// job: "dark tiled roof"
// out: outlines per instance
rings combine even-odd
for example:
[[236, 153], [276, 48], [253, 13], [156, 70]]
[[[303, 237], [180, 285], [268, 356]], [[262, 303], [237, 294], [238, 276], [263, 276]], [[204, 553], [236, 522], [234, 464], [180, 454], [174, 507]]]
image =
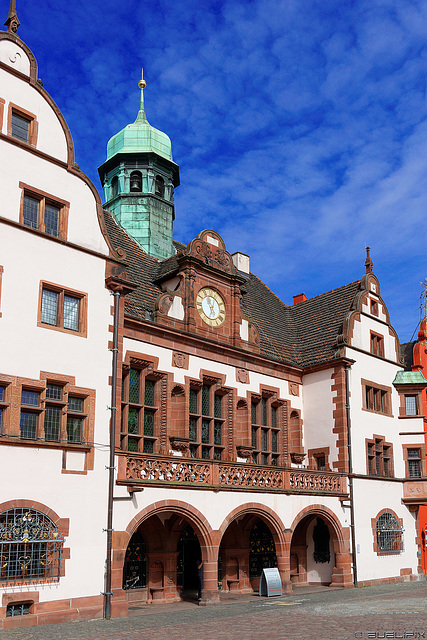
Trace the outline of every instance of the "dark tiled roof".
[[155, 259], [149, 256], [129, 234], [117, 223], [112, 215], [108, 212], [104, 210], [104, 218], [109, 236], [115, 249], [122, 248], [125, 252], [124, 260], [127, 268], [128, 280], [133, 283], [138, 285], [137, 289], [125, 297], [125, 312], [129, 315], [135, 317], [142, 318], [146, 318], [146, 312], [150, 312], [154, 311], [155, 302], [160, 293], [160, 289], [152, 283], [156, 279], [159, 262]]
[[413, 360], [413, 351], [416, 341], [408, 342], [400, 345], [400, 354], [402, 359], [402, 363], [406, 371], [412, 370]]
[[353, 302], [360, 286], [360, 280], [351, 283], [296, 304], [291, 309], [296, 332], [298, 360], [301, 366], [307, 366], [332, 359], [337, 348], [335, 339], [343, 332], [343, 322], [347, 315], [351, 311]]
[[[342, 333], [343, 321], [351, 308], [360, 283], [356, 281], [339, 288], [291, 306], [286, 306], [259, 278], [250, 273], [242, 287], [243, 300], [242, 305], [244, 313], [255, 322], [260, 334], [260, 352], [273, 359], [304, 367], [333, 359], [336, 348], [336, 336]], [[178, 267], [177, 257], [173, 256], [161, 262], [147, 255], [131, 236], [117, 223], [109, 212], [104, 212], [106, 227], [114, 247], [123, 249], [126, 253], [124, 260], [127, 266], [128, 279], [139, 287], [125, 298], [125, 312], [130, 316], [144, 319], [154, 311], [156, 301], [162, 290], [155, 284], [159, 278], [174, 274]], [[185, 249], [185, 245], [174, 241], [177, 250]]]

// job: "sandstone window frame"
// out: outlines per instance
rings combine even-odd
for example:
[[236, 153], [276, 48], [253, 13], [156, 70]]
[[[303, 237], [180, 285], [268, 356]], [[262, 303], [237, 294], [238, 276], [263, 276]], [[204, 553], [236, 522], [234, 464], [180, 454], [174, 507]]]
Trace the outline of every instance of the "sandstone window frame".
[[225, 399], [228, 394], [228, 390], [222, 387], [221, 379], [203, 376], [201, 381], [190, 379], [188, 397], [188, 431], [190, 458], [222, 460], [226, 449], [226, 442], [227, 408]]
[[403, 536], [404, 530], [403, 523], [403, 519], [398, 517], [396, 513], [391, 508], [385, 508], [378, 513], [376, 517], [371, 519], [371, 524], [373, 535], [373, 550], [378, 556], [395, 555], [400, 555], [404, 550], [404, 541]]
[[279, 464], [282, 444], [281, 439], [283, 437], [280, 418], [280, 408], [283, 403], [277, 399], [277, 394], [269, 390], [261, 388], [260, 393], [250, 393], [250, 420], [252, 455], [252, 462], [256, 464], [272, 466], [278, 466]]
[[372, 439], [365, 439], [366, 455], [366, 472], [369, 477], [394, 477], [394, 464], [393, 447], [392, 443], [386, 442], [384, 436], [378, 435], [373, 435]]
[[[406, 444], [402, 445], [403, 455], [405, 466], [405, 478], [416, 479], [421, 478], [426, 476], [426, 465], [425, 446], [422, 442], [417, 444]], [[413, 454], [417, 451], [417, 455]], [[417, 468], [419, 472], [417, 475]]]
[[[46, 328], [86, 338], [87, 336], [87, 316], [88, 294], [84, 292], [62, 286], [55, 283], [45, 281], [41, 281], [39, 287], [39, 296], [37, 322], [38, 327]], [[77, 330], [66, 325], [66, 321], [64, 310], [67, 304], [70, 304], [70, 300], [78, 300], [78, 306], [77, 317], [78, 327]], [[57, 296], [56, 310], [54, 314], [55, 323], [46, 321], [48, 299], [44, 292], [49, 292]]]
[[392, 417], [392, 388], [375, 382], [364, 379], [361, 379], [362, 391], [362, 410], [385, 416]]
[[[4, 417], [3, 426], [0, 433], [0, 444], [45, 447], [67, 450], [80, 450], [87, 451], [93, 447], [95, 408], [95, 390], [76, 386], [74, 377], [50, 372], [41, 372], [39, 380], [0, 374], [0, 387], [5, 388], [4, 401], [0, 401], [0, 408], [4, 408]], [[59, 423], [57, 420], [57, 438], [50, 432], [50, 437], [46, 437], [46, 427], [51, 428], [48, 424], [47, 417], [49, 413], [49, 406], [59, 410]], [[31, 420], [34, 431], [34, 437], [26, 437], [22, 435], [22, 414], [34, 416]], [[80, 438], [76, 440], [75, 433], [70, 437], [69, 419], [77, 419], [80, 424]], [[49, 397], [48, 389], [49, 385], [61, 388], [61, 396], [59, 400]], [[79, 399], [81, 402], [73, 406], [74, 399]]]
[[371, 330], [370, 333], [370, 353], [379, 357], [385, 358], [384, 345], [384, 336], [378, 333]]
[[[124, 364], [122, 372], [121, 415], [120, 438], [120, 449], [129, 453], [155, 453], [159, 442], [161, 414], [160, 410], [161, 400], [160, 378], [164, 375], [155, 372], [148, 362], [136, 360], [131, 358], [129, 364]], [[152, 398], [153, 402], [149, 403]]]
[[[9, 102], [8, 108], [7, 129], [7, 135], [20, 143], [29, 145], [36, 148], [38, 137], [38, 123], [37, 116], [31, 112], [23, 108], [16, 104]], [[16, 135], [16, 123], [14, 120], [14, 116], [16, 116], [23, 121], [28, 122], [28, 127], [27, 134], [25, 139]]]
[[[70, 202], [23, 182], [19, 182], [19, 187], [21, 190], [21, 198], [19, 218], [19, 222], [23, 227], [37, 231], [48, 237], [55, 238], [63, 241], [67, 241], [69, 211], [70, 207]], [[31, 206], [31, 201], [37, 202], [36, 219], [35, 224], [26, 217], [27, 208]], [[48, 223], [48, 219], [54, 208], [58, 211], [58, 216], [56, 232], [53, 234], [53, 227]]]

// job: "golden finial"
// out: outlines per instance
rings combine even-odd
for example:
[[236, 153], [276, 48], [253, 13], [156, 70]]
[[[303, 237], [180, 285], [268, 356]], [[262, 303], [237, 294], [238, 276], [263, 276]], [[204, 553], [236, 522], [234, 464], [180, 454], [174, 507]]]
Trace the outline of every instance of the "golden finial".
[[138, 85], [140, 89], [144, 89], [145, 88], [147, 84], [143, 77], [143, 67], [141, 70], [141, 79], [138, 83]]

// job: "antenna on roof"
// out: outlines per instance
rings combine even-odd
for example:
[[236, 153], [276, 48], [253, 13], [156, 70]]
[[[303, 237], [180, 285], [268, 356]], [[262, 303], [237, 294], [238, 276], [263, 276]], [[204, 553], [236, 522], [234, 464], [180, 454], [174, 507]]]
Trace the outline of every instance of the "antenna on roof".
[[366, 247], [366, 253], [367, 255], [365, 263], [366, 273], [371, 273], [373, 270], [373, 264], [372, 260], [370, 256], [370, 247]]
[[19, 26], [20, 26], [20, 22], [17, 16], [16, 9], [16, 0], [10, 0], [10, 8], [7, 20], [5, 21], [4, 25], [7, 26], [7, 32], [16, 33]]

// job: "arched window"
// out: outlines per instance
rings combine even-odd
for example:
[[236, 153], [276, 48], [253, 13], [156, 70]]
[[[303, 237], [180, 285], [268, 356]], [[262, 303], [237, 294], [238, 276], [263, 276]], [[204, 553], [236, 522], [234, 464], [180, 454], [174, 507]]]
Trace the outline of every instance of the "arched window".
[[384, 511], [376, 520], [376, 532], [377, 552], [381, 554], [395, 554], [403, 552], [403, 528], [401, 523], [397, 517], [392, 513], [388, 511]]
[[133, 192], [141, 192], [142, 190], [142, 177], [141, 172], [137, 171], [133, 171], [130, 175], [130, 191]]
[[163, 198], [164, 198], [165, 193], [165, 189], [164, 180], [162, 176], [157, 175], [155, 179], [155, 195], [159, 196]]
[[140, 533], [136, 532], [131, 539], [126, 550], [123, 573], [123, 589], [126, 590], [146, 587], [146, 548], [145, 543]]
[[23, 508], [12, 508], [0, 514], [0, 581], [9, 584], [21, 583], [29, 580], [39, 582], [58, 581], [61, 573], [61, 557], [63, 542], [63, 537], [55, 524], [44, 514], [33, 509]]
[[111, 185], [111, 197], [113, 198], [117, 196], [119, 192], [119, 184], [118, 177], [116, 176], [112, 178]]

